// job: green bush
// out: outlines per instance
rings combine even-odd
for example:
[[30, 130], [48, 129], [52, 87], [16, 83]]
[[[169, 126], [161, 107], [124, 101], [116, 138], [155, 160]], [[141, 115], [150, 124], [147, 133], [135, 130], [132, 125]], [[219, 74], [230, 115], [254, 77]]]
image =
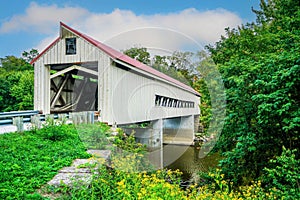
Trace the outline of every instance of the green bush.
[[110, 142], [108, 139], [111, 133], [110, 127], [107, 125], [103, 123], [98, 123], [94, 124], [81, 124], [76, 126], [76, 128], [80, 137], [81, 140], [88, 149], [106, 149]]
[[133, 131], [129, 136], [125, 134], [123, 130], [121, 129], [117, 129], [118, 133], [115, 138], [113, 143], [115, 147], [119, 147], [117, 148], [131, 153], [145, 153], [147, 150], [146, 145], [142, 145], [141, 143], [137, 143], [135, 140], [134, 133]]
[[37, 134], [38, 134], [45, 139], [47, 139], [53, 141], [61, 141], [68, 138], [71, 138], [77, 135], [76, 131], [75, 131], [73, 126], [69, 125], [63, 125], [59, 126], [55, 125], [48, 125], [38, 131]]
[[250, 184], [234, 187], [233, 186], [233, 182], [225, 177], [224, 172], [220, 169], [215, 169], [210, 172], [206, 173], [202, 173], [202, 177], [206, 181], [202, 181], [201, 186], [195, 190], [191, 191], [191, 195], [197, 197], [196, 199], [219, 199], [221, 200], [226, 199], [230, 200], [230, 199], [234, 200], [247, 199], [251, 200], [254, 199], [276, 199], [277, 197], [273, 192], [268, 190], [263, 187], [261, 181], [252, 181], [248, 183]]
[[154, 171], [145, 156], [146, 150], [145, 146], [135, 142], [134, 133], [128, 136], [120, 129], [118, 129], [118, 134], [115, 138], [113, 144], [111, 160], [111, 168], [108, 168], [100, 164], [93, 178], [91, 185], [87, 187], [75, 182], [75, 187], [62, 187], [57, 190], [52, 192], [61, 193], [59, 199], [138, 199], [187, 199], [188, 193], [179, 187], [181, 173], [179, 171], [163, 170]]
[[289, 199], [300, 199], [300, 160], [295, 158], [295, 152], [298, 150], [294, 150], [286, 149], [284, 146], [282, 154], [274, 159], [270, 160], [270, 164], [274, 167], [270, 168], [265, 168], [266, 175], [264, 177], [264, 182], [270, 189], [274, 194], [280, 198]]

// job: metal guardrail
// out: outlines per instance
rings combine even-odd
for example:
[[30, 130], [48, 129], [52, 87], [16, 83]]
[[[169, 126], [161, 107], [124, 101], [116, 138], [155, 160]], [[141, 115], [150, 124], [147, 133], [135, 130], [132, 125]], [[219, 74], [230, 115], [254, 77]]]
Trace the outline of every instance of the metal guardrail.
[[0, 112], [0, 128], [1, 126], [5, 127], [7, 125], [13, 125], [17, 127], [17, 131], [21, 131], [21, 133], [24, 129], [24, 123], [27, 123], [39, 128], [41, 127], [41, 122], [54, 119], [62, 120], [66, 119], [71, 121], [69, 122], [74, 124], [87, 123], [94, 123], [95, 119], [95, 116], [97, 116], [97, 112], [91, 111], [76, 112], [72, 113], [56, 114], [43, 114], [42, 115], [40, 111], [32, 110], [34, 111], [22, 111], [4, 112]]
[[13, 117], [24, 116], [22, 117], [27, 116], [32, 116], [40, 113], [40, 111], [34, 110], [32, 111], [20, 111], [4, 112], [0, 112], [0, 119], [5, 118]]
[[13, 124], [13, 118], [18, 117], [23, 117], [23, 122], [30, 122], [32, 116], [36, 115], [40, 113], [40, 111], [34, 110], [32, 111], [20, 111], [4, 112], [0, 112], [0, 125], [11, 124]]

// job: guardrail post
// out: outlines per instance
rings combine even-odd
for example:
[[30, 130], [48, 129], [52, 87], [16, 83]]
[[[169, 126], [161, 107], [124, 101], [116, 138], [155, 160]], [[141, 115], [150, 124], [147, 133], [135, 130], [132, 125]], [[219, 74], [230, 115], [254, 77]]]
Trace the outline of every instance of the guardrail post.
[[78, 113], [71, 113], [70, 112], [69, 117], [72, 121], [74, 125], [76, 125], [80, 123], [80, 117]]
[[94, 118], [95, 114], [94, 116], [94, 111], [88, 111], [87, 114], [87, 123], [94, 124]]
[[81, 112], [80, 114], [82, 121], [83, 124], [87, 124], [88, 116], [87, 117], [87, 112]]
[[74, 113], [70, 112], [69, 115], [69, 121], [70, 119], [73, 125], [74, 123]]
[[63, 124], [65, 124], [67, 120], [67, 118], [66, 114], [58, 114], [58, 120]]
[[94, 111], [86, 111], [84, 112], [77, 112], [69, 113], [69, 119], [73, 121], [71, 122], [76, 125], [81, 123], [84, 124], [94, 124], [94, 118], [95, 116]]
[[14, 124], [17, 128], [18, 133], [19, 132], [23, 132], [24, 131], [23, 118], [24, 117], [14, 117], [13, 120], [13, 126]]
[[49, 115], [45, 115], [45, 120], [46, 124], [50, 125], [54, 125], [54, 115], [52, 114], [47, 114]]
[[31, 119], [32, 127], [36, 129], [40, 129], [41, 127], [40, 115], [33, 115], [35, 116], [31, 116]]

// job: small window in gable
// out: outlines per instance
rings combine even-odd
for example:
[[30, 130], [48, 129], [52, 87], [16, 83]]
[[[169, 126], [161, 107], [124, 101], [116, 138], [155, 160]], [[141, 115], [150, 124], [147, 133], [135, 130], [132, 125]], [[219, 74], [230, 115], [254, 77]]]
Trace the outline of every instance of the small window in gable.
[[66, 55], [72, 55], [76, 54], [76, 38], [66, 38]]

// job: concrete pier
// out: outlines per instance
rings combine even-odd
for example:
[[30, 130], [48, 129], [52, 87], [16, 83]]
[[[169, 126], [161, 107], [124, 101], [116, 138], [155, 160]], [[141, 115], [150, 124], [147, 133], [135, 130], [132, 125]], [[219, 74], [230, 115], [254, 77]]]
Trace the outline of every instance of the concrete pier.
[[163, 143], [166, 144], [187, 145], [193, 145], [194, 137], [194, 117], [192, 114], [191, 116], [187, 116], [178, 118], [165, 119], [164, 121], [163, 132]]

